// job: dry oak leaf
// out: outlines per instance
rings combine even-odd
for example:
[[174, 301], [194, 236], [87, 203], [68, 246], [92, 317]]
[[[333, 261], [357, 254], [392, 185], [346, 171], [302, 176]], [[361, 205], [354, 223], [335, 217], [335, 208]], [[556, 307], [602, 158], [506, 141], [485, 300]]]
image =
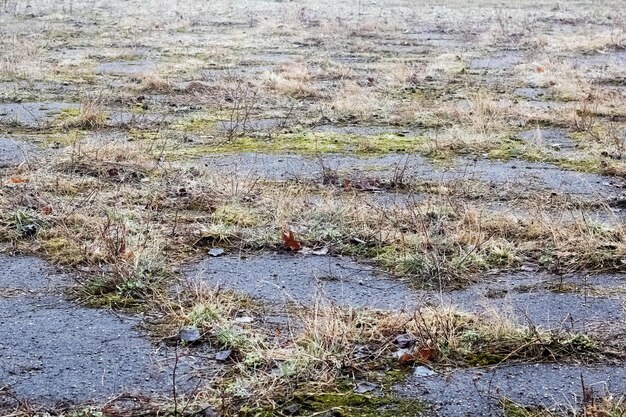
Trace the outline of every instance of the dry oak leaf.
[[25, 178], [19, 177], [10, 177], [5, 181], [5, 185], [11, 187], [20, 184], [27, 183], [29, 180]]
[[298, 251], [302, 249], [302, 246], [298, 240], [296, 240], [295, 236], [293, 232], [293, 231], [283, 228], [282, 233], [282, 238], [286, 247], [290, 250], [294, 251]]
[[402, 354], [399, 359], [399, 363], [401, 366], [405, 366], [412, 365], [416, 360], [415, 356], [412, 354], [407, 352]]
[[422, 362], [426, 362], [430, 361], [430, 360], [436, 352], [436, 349], [428, 347], [422, 347], [417, 350], [417, 352], [418, 356]]

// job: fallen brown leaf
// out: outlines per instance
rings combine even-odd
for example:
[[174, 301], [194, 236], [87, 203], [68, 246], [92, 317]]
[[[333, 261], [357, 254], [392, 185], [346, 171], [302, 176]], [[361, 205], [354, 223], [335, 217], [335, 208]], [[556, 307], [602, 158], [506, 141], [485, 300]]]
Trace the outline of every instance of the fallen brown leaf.
[[287, 230], [283, 227], [282, 234], [282, 238], [287, 248], [293, 251], [299, 251], [302, 247], [301, 243], [296, 239], [294, 234], [292, 230]]
[[437, 351], [433, 348], [427, 347], [421, 347], [417, 352], [419, 359], [423, 362], [428, 362], [436, 352]]
[[399, 359], [399, 364], [403, 366], [405, 366], [413, 364], [416, 360], [416, 359], [412, 354], [408, 353], [404, 353]]

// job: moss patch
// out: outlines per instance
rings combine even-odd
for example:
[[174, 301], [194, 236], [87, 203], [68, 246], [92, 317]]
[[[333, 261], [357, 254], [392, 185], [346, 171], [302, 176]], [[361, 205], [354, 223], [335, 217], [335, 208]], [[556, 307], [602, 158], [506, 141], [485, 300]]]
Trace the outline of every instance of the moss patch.
[[[351, 392], [338, 392], [334, 393], [295, 393], [293, 401], [283, 406], [286, 414], [297, 416], [320, 415], [339, 417], [411, 417], [419, 415], [424, 409], [423, 405], [418, 401], [399, 398], [389, 395], [362, 395]], [[275, 411], [251, 411], [243, 413], [244, 416], [275, 416]]]
[[397, 152], [417, 152], [423, 150], [424, 138], [417, 136], [408, 136], [404, 137], [391, 134], [385, 134], [369, 136], [339, 134], [335, 133], [292, 133], [280, 134], [272, 137], [271, 140], [252, 137], [243, 137], [224, 143], [208, 144], [197, 147], [177, 150], [175, 156], [196, 155], [216, 153], [261, 152], [272, 153], [291, 152], [305, 154], [328, 153], [354, 153], [364, 155], [370, 155], [385, 154]]

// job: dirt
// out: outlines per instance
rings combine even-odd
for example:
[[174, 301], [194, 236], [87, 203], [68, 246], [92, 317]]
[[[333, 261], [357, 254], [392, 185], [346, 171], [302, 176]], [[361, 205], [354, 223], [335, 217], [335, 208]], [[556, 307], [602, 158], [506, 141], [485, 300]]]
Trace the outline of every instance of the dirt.
[[[170, 395], [172, 388], [171, 380], [174, 357], [172, 349], [151, 342], [137, 328], [142, 319], [101, 309], [88, 309], [66, 301], [60, 290], [73, 283], [71, 277], [62, 275], [40, 260], [28, 257], [11, 257], [0, 255], [0, 378], [4, 391], [19, 399], [27, 399], [32, 405], [53, 405], [59, 402], [74, 404], [89, 401], [101, 401], [115, 394], [130, 393], [145, 395]], [[184, 356], [178, 381], [180, 391], [191, 390], [196, 381], [190, 375], [190, 367], [196, 359]], [[9, 397], [0, 394], [0, 408], [11, 405]], [[212, 369], [204, 364], [206, 370]]]
[[212, 285], [224, 287], [244, 293], [264, 302], [279, 304], [294, 302], [306, 305], [314, 305], [316, 301], [329, 300], [338, 305], [390, 310], [394, 309], [409, 308], [416, 305], [417, 300], [407, 285], [387, 277], [368, 266], [356, 263], [346, 258], [297, 254], [263, 254], [246, 257], [226, 256], [207, 259], [186, 269], [185, 276], [189, 279], [201, 279]]

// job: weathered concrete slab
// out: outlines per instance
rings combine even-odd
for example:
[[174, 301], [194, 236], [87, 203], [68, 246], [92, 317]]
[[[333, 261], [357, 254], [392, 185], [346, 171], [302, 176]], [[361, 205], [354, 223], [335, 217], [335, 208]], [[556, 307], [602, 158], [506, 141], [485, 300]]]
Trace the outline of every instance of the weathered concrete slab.
[[403, 169], [407, 178], [426, 180], [450, 181], [468, 179], [529, 191], [536, 190], [547, 190], [582, 197], [617, 197], [623, 194], [623, 180], [587, 173], [562, 170], [555, 166], [549, 164], [520, 161], [494, 161], [483, 159], [474, 160], [463, 158], [458, 159], [454, 165], [444, 167], [431, 165], [425, 158], [415, 155], [403, 155], [395, 154], [365, 158], [343, 155], [322, 155], [318, 157], [290, 154], [243, 153], [235, 155], [218, 155], [204, 158], [202, 162], [208, 166], [228, 174], [236, 174], [243, 177], [253, 178], [257, 177], [275, 180], [322, 180], [325, 171], [336, 172], [346, 176], [365, 176], [386, 179], [391, 178], [398, 169]]
[[16, 124], [31, 127], [45, 126], [49, 122], [61, 113], [64, 109], [78, 109], [79, 105], [76, 103], [52, 102], [30, 102], [26, 103], [0, 103], [0, 123], [9, 124]]
[[13, 139], [9, 137], [4, 136], [0, 136], [0, 168], [2, 168], [19, 165], [21, 163], [25, 160], [25, 151], [28, 147], [28, 146]]
[[412, 376], [404, 383], [397, 386], [396, 390], [404, 396], [421, 399], [431, 404], [432, 409], [430, 415], [435, 416], [484, 417], [503, 416], [504, 412], [499, 404], [500, 399], [507, 398], [524, 406], [554, 408], [562, 411], [569, 410], [581, 403], [582, 395], [581, 378], [587, 388], [592, 388], [597, 396], [612, 394], [618, 398], [626, 392], [626, 367], [622, 365], [599, 365], [595, 366], [552, 364], [522, 364], [489, 369], [466, 369], [456, 370], [446, 375], [438, 374], [424, 377]]
[[[546, 329], [595, 333], [604, 337], [624, 331], [624, 302], [624, 295], [615, 294], [610, 295], [617, 282], [623, 282], [623, 277], [605, 276], [593, 276], [586, 278], [582, 276], [563, 277], [535, 272], [520, 272], [489, 277], [463, 290], [428, 296], [433, 301], [454, 305], [463, 310], [475, 312], [487, 312], [494, 313], [498, 316], [508, 318], [523, 326], [535, 326]], [[603, 288], [608, 295], [597, 295]], [[579, 286], [581, 291], [574, 291], [575, 286]]]
[[277, 254], [275, 255], [255, 255], [245, 258], [230, 256], [211, 258], [188, 267], [185, 274], [188, 278], [202, 279], [212, 285], [220, 286], [242, 292], [268, 303], [286, 303], [292, 301], [312, 306], [317, 300], [330, 300], [342, 306], [363, 307], [378, 309], [398, 309], [415, 306], [417, 301], [415, 294], [403, 283], [376, 272], [373, 268], [342, 258], [296, 254]]
[[[114, 314], [109, 311], [81, 307], [67, 301], [60, 295], [60, 288], [68, 284], [67, 278], [56, 273], [43, 262], [35, 258], [0, 256], [0, 367], [0, 385], [20, 399], [26, 399], [32, 404], [54, 404], [61, 401], [73, 404], [89, 401], [101, 401], [115, 394], [134, 393], [148, 396], [156, 393], [167, 396], [172, 392], [172, 377], [173, 353], [163, 346], [151, 343], [136, 327], [140, 319]], [[178, 381], [181, 391], [191, 386], [188, 364], [194, 359], [185, 358]]]

